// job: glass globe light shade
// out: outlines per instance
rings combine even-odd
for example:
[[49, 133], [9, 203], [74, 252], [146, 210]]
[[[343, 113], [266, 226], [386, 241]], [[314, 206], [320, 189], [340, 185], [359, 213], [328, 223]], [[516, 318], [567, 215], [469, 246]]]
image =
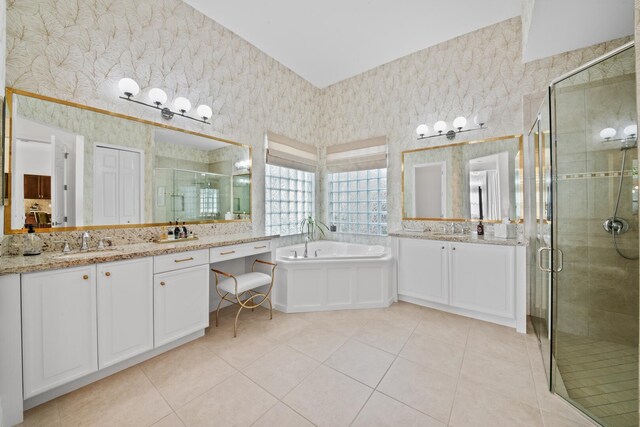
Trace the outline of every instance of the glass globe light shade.
[[434, 125], [434, 130], [439, 133], [442, 133], [446, 131], [447, 129], [447, 123], [443, 121], [437, 121]]
[[149, 93], [149, 98], [154, 104], [158, 105], [158, 106], [166, 103], [167, 101], [167, 95], [162, 89], [156, 88], [152, 88]]
[[637, 125], [633, 124], [624, 128], [624, 134], [628, 136], [633, 136], [637, 135]]
[[614, 137], [616, 135], [617, 131], [613, 128], [604, 128], [600, 133], [600, 137], [604, 138], [605, 139], [610, 139]]
[[456, 129], [460, 130], [466, 126], [467, 122], [466, 118], [461, 116], [459, 117], [457, 117], [453, 122], [453, 127]]
[[481, 112], [475, 115], [473, 120], [476, 126], [482, 127], [486, 124], [488, 119], [487, 114], [486, 112]]
[[205, 120], [208, 119], [212, 117], [212, 109], [207, 105], [199, 105], [197, 108], [197, 115]]
[[139, 85], [131, 78], [122, 78], [118, 84], [120, 90], [126, 97], [135, 96], [139, 93], [140, 89]]
[[422, 124], [417, 127], [416, 132], [419, 136], [423, 136], [427, 134], [428, 134], [429, 130], [428, 126], [426, 124]]
[[183, 97], [179, 97], [174, 100], [174, 105], [176, 109], [182, 113], [185, 113], [191, 110], [191, 104], [189, 100]]

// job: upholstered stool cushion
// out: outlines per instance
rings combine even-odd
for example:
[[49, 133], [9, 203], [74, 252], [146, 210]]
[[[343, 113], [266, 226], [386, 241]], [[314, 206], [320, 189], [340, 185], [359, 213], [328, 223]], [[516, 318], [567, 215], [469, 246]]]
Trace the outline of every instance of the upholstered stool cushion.
[[[272, 279], [271, 276], [264, 273], [256, 272], [249, 272], [251, 273], [246, 273], [235, 276], [238, 284], [238, 294], [254, 289], [258, 287], [270, 284]], [[219, 282], [218, 287], [221, 290], [235, 295], [235, 283], [232, 278], [228, 278]]]

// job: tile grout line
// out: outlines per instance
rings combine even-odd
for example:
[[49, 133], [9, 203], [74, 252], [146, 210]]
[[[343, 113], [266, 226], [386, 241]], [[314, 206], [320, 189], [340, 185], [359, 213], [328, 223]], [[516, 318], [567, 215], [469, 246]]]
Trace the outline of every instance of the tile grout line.
[[[399, 357], [400, 354], [404, 348], [415, 332], [416, 329], [422, 321], [421, 319], [416, 322], [416, 325], [412, 328], [411, 332], [408, 336], [403, 345], [395, 356], [394, 359], [381, 377], [376, 386], [372, 388], [372, 392], [367, 399], [353, 419], [349, 424], [351, 426], [357, 419], [375, 392], [377, 392], [380, 384], [386, 376], [391, 368]], [[383, 352], [385, 350], [379, 349]], [[403, 405], [410, 406], [403, 403]], [[378, 347], [370, 346], [376, 348]], [[362, 343], [366, 345], [368, 344]]]
[[446, 424], [450, 426], [451, 418], [453, 413], [453, 409], [455, 405], [456, 398], [461, 377], [463, 367], [464, 363], [467, 353], [467, 349], [469, 338], [469, 336], [471, 333], [472, 324], [470, 324], [468, 328], [464, 346], [463, 355], [459, 370], [456, 380], [456, 384], [454, 390], [452, 402], [449, 412], [449, 415]]

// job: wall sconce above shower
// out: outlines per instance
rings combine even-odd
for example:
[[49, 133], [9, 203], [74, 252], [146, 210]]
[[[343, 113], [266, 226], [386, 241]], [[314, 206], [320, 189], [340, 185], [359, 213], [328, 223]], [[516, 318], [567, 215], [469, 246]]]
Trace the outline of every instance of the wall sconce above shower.
[[637, 124], [633, 124], [625, 127], [623, 131], [625, 138], [612, 139], [617, 135], [617, 130], [610, 127], [602, 129], [600, 133], [600, 137], [607, 142], [622, 142], [631, 143], [635, 144], [636, 140], [637, 132]]
[[122, 94], [118, 98], [156, 109], [160, 111], [162, 117], [166, 120], [170, 120], [177, 115], [189, 119], [207, 124], [213, 113], [210, 106], [202, 104], [195, 109], [199, 118], [186, 115], [192, 108], [191, 103], [187, 98], [182, 97], [178, 97], [174, 100], [173, 104], [177, 112], [172, 111], [171, 109], [165, 106], [168, 98], [166, 93], [161, 88], [152, 88], [149, 92], [148, 96], [152, 104], [149, 104], [133, 98], [141, 91], [139, 86], [132, 78], [124, 78], [119, 81], [118, 85]]
[[418, 136], [417, 140], [421, 140], [435, 137], [446, 136], [450, 140], [454, 139], [457, 134], [477, 130], [485, 129], [486, 118], [479, 114], [474, 117], [474, 122], [477, 127], [469, 129], [464, 129], [467, 124], [467, 119], [462, 116], [457, 117], [452, 123], [453, 129], [449, 130], [446, 122], [441, 120], [436, 122], [433, 127], [435, 133], [431, 135], [428, 135], [429, 131], [429, 126], [425, 124], [422, 124], [417, 127], [416, 132]]

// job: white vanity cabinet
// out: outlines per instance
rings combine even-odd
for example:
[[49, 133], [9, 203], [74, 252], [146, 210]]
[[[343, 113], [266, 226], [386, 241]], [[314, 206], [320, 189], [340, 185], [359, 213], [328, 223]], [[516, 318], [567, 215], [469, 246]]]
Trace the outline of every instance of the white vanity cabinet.
[[153, 261], [151, 257], [135, 259], [98, 264], [97, 269], [98, 332], [99, 368], [102, 369], [154, 348], [153, 319]]
[[96, 265], [33, 273], [23, 274], [21, 279], [22, 299], [23, 376], [24, 388], [24, 397], [28, 398], [96, 371], [98, 367], [97, 347], [96, 284]]
[[208, 327], [209, 323], [209, 255], [208, 250], [196, 251], [176, 254], [157, 256], [154, 261], [156, 274], [154, 276], [154, 324], [155, 348]]
[[399, 245], [398, 294], [443, 304], [448, 304], [449, 300], [448, 267], [448, 242], [433, 241], [414, 239], [401, 239]]
[[465, 243], [417, 238], [396, 238], [396, 247], [398, 258], [398, 299], [466, 316], [514, 327], [520, 332], [526, 332], [526, 247], [518, 245], [510, 244]]
[[515, 319], [515, 285], [514, 262], [515, 247], [511, 246], [488, 245], [461, 243], [452, 243], [450, 254], [451, 266], [450, 270], [451, 282], [451, 292], [450, 305], [460, 308], [510, 319]]

